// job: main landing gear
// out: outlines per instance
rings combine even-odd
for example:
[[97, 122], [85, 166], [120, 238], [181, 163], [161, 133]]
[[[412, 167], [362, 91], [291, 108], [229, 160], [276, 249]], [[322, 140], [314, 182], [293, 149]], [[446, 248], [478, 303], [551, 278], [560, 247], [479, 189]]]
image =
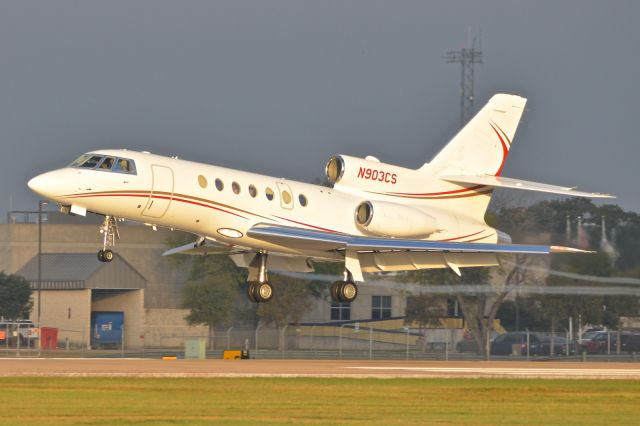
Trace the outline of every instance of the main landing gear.
[[[256, 303], [264, 303], [269, 301], [273, 295], [273, 288], [268, 279], [267, 264], [267, 253], [258, 253], [250, 265], [250, 280], [248, 281], [247, 294], [249, 301]], [[251, 269], [257, 269], [257, 280], [251, 280]]]
[[334, 282], [330, 287], [330, 293], [333, 300], [337, 303], [348, 303], [353, 302], [356, 298], [358, 293], [358, 289], [352, 278], [351, 274], [345, 269], [344, 276], [344, 280]]
[[111, 262], [114, 258], [114, 252], [110, 249], [107, 248], [115, 245], [115, 240], [120, 238], [117, 226], [117, 221], [115, 217], [107, 215], [104, 220], [100, 228], [100, 233], [103, 234], [103, 248], [98, 251], [97, 255], [99, 262]]

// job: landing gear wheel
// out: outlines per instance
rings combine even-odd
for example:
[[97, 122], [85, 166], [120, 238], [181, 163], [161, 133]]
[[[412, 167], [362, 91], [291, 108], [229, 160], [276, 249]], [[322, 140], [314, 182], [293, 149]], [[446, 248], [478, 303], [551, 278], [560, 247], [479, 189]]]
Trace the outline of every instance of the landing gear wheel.
[[350, 303], [354, 301], [357, 297], [358, 291], [357, 287], [355, 283], [351, 281], [343, 282], [340, 288], [340, 297], [344, 303]]
[[257, 303], [257, 301], [254, 296], [255, 283], [253, 282], [248, 282], [247, 285], [247, 291], [246, 289], [248, 299], [253, 303]]
[[331, 285], [330, 290], [331, 296], [335, 303], [350, 303], [354, 301], [357, 297], [358, 291], [357, 287], [353, 281], [336, 281]]
[[257, 302], [263, 302], [261, 303], [268, 302], [272, 298], [273, 294], [273, 287], [267, 282], [260, 283], [256, 283], [254, 292], [254, 296]]
[[111, 262], [114, 258], [114, 254], [112, 250], [106, 249], [107, 250], [103, 250], [102, 257], [104, 262]]
[[269, 282], [249, 282], [247, 289], [247, 296], [250, 301], [256, 303], [263, 303], [267, 302], [272, 298], [273, 294], [273, 288]]
[[339, 296], [339, 287], [342, 285], [343, 281], [335, 281], [330, 287], [330, 293], [332, 300], [336, 303], [341, 303], [341, 300]]
[[102, 249], [97, 252], [97, 257], [100, 262], [105, 262], [103, 255], [104, 255], [104, 249], [103, 251]]

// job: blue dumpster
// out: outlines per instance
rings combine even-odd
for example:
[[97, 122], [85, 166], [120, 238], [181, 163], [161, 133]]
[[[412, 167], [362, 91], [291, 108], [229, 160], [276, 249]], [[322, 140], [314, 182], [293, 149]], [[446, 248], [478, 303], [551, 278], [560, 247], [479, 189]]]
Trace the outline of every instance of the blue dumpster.
[[96, 349], [105, 348], [105, 349], [109, 348], [113, 349], [120, 348], [122, 343], [122, 335], [124, 324], [124, 312], [92, 312], [91, 319], [91, 347]]

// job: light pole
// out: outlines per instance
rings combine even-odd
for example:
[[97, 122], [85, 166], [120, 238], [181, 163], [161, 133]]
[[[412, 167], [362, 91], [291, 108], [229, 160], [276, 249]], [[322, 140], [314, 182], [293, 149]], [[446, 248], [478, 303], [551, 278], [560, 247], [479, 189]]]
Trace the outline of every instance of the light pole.
[[39, 199], [38, 206], [38, 266], [37, 271], [38, 275], [37, 298], [37, 324], [40, 329], [41, 309], [41, 294], [42, 272], [42, 264], [41, 260], [42, 252], [42, 206], [48, 204], [48, 202]]

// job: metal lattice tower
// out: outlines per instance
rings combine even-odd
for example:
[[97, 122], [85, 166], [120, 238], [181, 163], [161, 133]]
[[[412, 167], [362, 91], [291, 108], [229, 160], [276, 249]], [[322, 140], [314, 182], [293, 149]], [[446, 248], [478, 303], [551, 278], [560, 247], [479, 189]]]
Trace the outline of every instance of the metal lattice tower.
[[463, 127], [466, 123], [474, 114], [473, 106], [474, 94], [474, 63], [482, 63], [482, 51], [475, 48], [475, 38], [470, 48], [463, 48], [458, 51], [449, 51], [446, 55], [447, 63], [461, 63], [461, 95], [460, 126]]

